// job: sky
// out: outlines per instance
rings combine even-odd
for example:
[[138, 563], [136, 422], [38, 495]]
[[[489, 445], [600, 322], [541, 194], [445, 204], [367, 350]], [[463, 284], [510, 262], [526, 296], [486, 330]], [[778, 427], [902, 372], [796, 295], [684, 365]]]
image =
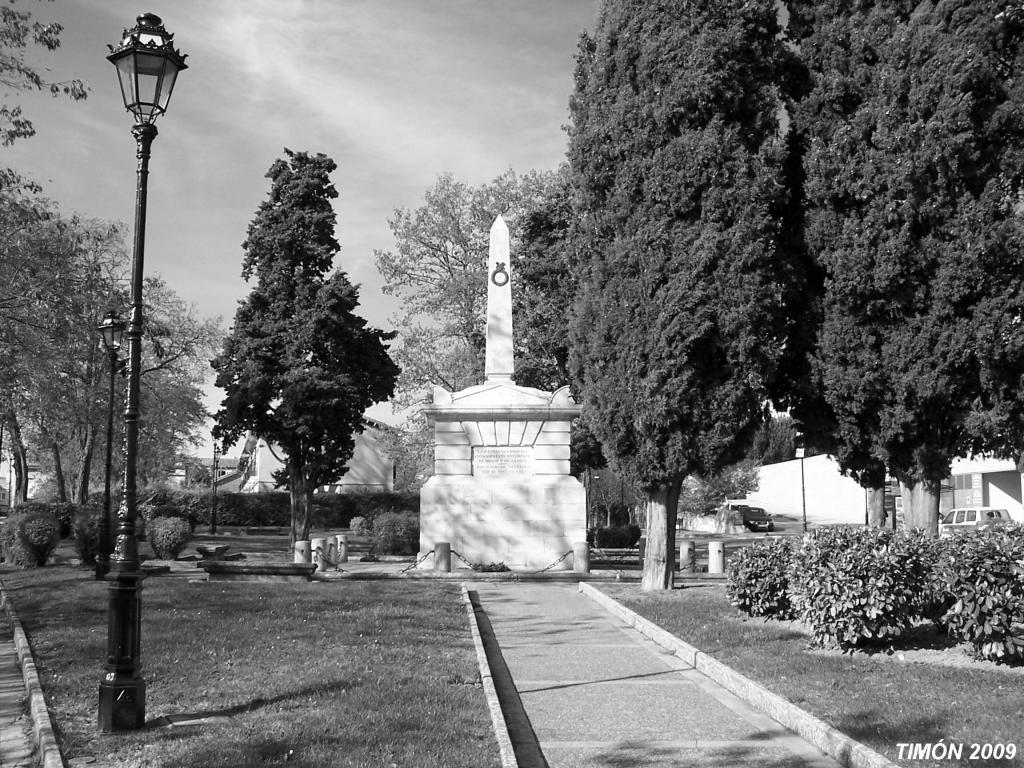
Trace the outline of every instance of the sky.
[[[361, 286], [361, 316], [387, 330], [398, 303], [383, 294], [372, 252], [394, 246], [387, 220], [396, 208], [415, 208], [442, 172], [476, 186], [507, 170], [554, 169], [564, 158], [574, 56], [580, 32], [593, 28], [599, 0], [176, 0], [163, 8], [115, 0], [19, 1], [38, 20], [63, 24], [62, 45], [56, 52], [32, 51], [26, 56], [53, 80], [84, 79], [90, 92], [82, 103], [40, 94], [5, 94], [5, 102], [18, 102], [35, 125], [37, 135], [0, 149], [1, 163], [39, 182], [63, 214], [131, 223], [134, 213], [136, 146], [107, 50], [142, 12], [157, 13], [189, 65], [179, 76], [167, 113], [158, 119], [150, 166], [145, 261], [146, 274], [158, 274], [204, 317], [221, 317], [229, 328], [238, 301], [249, 292], [239, 273], [246, 230], [269, 187], [266, 171], [285, 149], [323, 153], [335, 159], [337, 237], [342, 249], [334, 264]], [[207, 408], [215, 411], [222, 393], [208, 385]], [[391, 421], [389, 406], [373, 408], [373, 416]], [[209, 453], [208, 438], [197, 451]]]

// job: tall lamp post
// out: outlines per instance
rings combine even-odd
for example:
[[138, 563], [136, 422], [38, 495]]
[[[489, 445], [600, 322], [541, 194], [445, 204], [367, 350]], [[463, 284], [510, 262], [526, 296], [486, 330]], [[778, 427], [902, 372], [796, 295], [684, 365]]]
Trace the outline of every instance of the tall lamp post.
[[99, 523], [99, 550], [96, 561], [95, 576], [96, 580], [103, 580], [108, 572], [111, 550], [111, 478], [114, 400], [115, 392], [114, 387], [115, 375], [121, 362], [118, 353], [122, 345], [125, 328], [125, 324], [116, 311], [108, 311], [98, 329], [109, 360], [109, 380], [104, 485], [103, 514]]
[[183, 55], [174, 48], [171, 34], [165, 30], [158, 16], [147, 13], [138, 17], [136, 27], [124, 31], [122, 39], [107, 58], [116, 66], [125, 107], [136, 118], [132, 131], [137, 143], [137, 180], [131, 289], [131, 308], [127, 335], [128, 347], [128, 382], [124, 421], [124, 475], [122, 501], [119, 507], [115, 543], [110, 557], [107, 661], [99, 689], [99, 729], [103, 732], [138, 730], [145, 725], [145, 684], [140, 674], [141, 589], [143, 576], [140, 565], [136, 535], [136, 479], [143, 312], [142, 294], [148, 166], [151, 143], [158, 133], [153, 121], [166, 110], [178, 72], [186, 68]]

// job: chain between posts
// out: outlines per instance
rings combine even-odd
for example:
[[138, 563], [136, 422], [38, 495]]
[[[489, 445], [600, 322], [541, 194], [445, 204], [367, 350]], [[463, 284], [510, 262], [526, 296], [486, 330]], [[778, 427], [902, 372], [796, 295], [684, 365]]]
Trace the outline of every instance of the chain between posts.
[[399, 575], [403, 574], [417, 567], [429, 557], [433, 556], [434, 552], [431, 550], [422, 555], [418, 560], [409, 565], [398, 572]]
[[332, 561], [324, 552], [323, 548], [318, 547], [312, 552], [315, 556], [320, 558], [323, 562], [332, 567], [339, 572], [348, 572], [340, 567], [339, 561]]

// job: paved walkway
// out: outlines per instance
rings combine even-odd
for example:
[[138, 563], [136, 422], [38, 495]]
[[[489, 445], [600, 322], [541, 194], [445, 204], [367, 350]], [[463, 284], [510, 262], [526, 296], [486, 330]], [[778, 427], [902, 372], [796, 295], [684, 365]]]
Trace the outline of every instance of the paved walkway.
[[0, 768], [28, 768], [38, 764], [31, 738], [31, 721], [27, 712], [26, 691], [9, 621], [4, 613], [0, 610]]
[[581, 595], [575, 585], [473, 582], [467, 586], [479, 599], [510, 676], [503, 680], [492, 659], [492, 668], [520, 768], [662, 768], [690, 766], [717, 767], [735, 766], [834, 768], [839, 764], [750, 706]]

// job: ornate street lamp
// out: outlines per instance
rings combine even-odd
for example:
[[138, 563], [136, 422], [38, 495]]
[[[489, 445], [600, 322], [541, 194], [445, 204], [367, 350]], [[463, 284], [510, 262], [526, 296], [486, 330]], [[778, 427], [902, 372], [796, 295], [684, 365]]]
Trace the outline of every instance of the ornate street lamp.
[[124, 31], [122, 39], [107, 58], [116, 66], [126, 109], [134, 115], [136, 122], [132, 129], [137, 145], [137, 182], [131, 292], [131, 308], [127, 335], [128, 347], [128, 382], [124, 421], [124, 474], [122, 499], [118, 511], [115, 543], [110, 557], [107, 661], [99, 692], [99, 729], [104, 732], [142, 729], [145, 723], [145, 684], [140, 674], [141, 591], [143, 575], [141, 571], [136, 534], [136, 478], [143, 313], [142, 293], [148, 166], [151, 143], [158, 133], [153, 121], [166, 110], [178, 72], [186, 68], [183, 55], [174, 48], [171, 34], [165, 30], [159, 17], [149, 13], [138, 16], [136, 27]]
[[98, 327], [104, 348], [107, 352], [109, 361], [109, 382], [104, 487], [103, 515], [99, 524], [99, 551], [97, 556], [95, 572], [96, 580], [103, 580], [109, 571], [109, 563], [111, 551], [111, 479], [114, 398], [115, 394], [114, 385], [115, 374], [123, 361], [119, 360], [118, 353], [122, 345], [125, 328], [125, 324], [116, 311], [108, 311], [103, 321]]
[[218, 461], [220, 452], [216, 443], [213, 447], [213, 456], [211, 472], [211, 481], [212, 497], [210, 523], [209, 533], [214, 536], [217, 532], [216, 525], [217, 495], [217, 483], [219, 475], [219, 470]]

